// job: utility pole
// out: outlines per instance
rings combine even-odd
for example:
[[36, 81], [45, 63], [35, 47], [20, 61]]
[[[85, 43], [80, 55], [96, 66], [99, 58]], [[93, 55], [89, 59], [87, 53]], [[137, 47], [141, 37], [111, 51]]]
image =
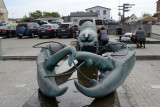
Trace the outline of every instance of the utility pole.
[[124, 21], [125, 16], [125, 12], [131, 11], [128, 9], [133, 7], [132, 6], [136, 5], [134, 4], [124, 3], [123, 6], [119, 6], [117, 7], [122, 7], [122, 9], [117, 9], [119, 10], [123, 10], [123, 15], [122, 20], [123, 26], [124, 24], [125, 19]]

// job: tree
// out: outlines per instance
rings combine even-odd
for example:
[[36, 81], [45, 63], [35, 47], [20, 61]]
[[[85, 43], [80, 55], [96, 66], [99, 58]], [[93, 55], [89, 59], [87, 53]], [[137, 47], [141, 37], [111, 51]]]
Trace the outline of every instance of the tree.
[[29, 13], [29, 17], [32, 19], [36, 19], [42, 17], [42, 12], [38, 10], [35, 11], [37, 12], [31, 12]]
[[149, 13], [143, 13], [142, 17], [143, 16], [144, 17], [149, 16], [153, 16]]
[[43, 16], [41, 17], [60, 17], [60, 14], [57, 12], [43, 12]]
[[32, 20], [30, 18], [25, 15], [21, 21], [24, 22], [30, 22]]
[[157, 17], [157, 16], [156, 12], [152, 17]]

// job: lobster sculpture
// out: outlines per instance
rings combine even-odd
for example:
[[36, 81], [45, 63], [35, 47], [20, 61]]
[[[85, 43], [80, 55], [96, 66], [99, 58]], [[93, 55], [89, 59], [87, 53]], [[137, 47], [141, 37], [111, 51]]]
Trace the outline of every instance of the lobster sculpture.
[[[55, 77], [58, 76], [65, 75], [65, 73], [59, 74], [56, 73], [56, 69], [55, 68], [60, 61], [67, 56], [68, 60], [68, 65], [71, 66], [73, 64], [77, 71], [85, 77], [85, 75], [80, 71], [79, 67], [83, 64], [84, 64], [88, 67], [96, 67], [100, 71], [100, 75], [99, 75], [97, 80], [88, 78], [90, 81], [90, 87], [86, 87], [79, 83], [79, 81], [75, 80], [74, 79], [74, 83], [77, 89], [83, 94], [89, 97], [96, 98], [101, 98], [108, 95], [109, 94], [116, 90], [124, 81], [128, 75], [131, 71], [134, 65], [136, 60], [135, 55], [135, 53], [132, 48], [127, 46], [126, 44], [117, 42], [110, 42], [104, 46], [99, 46], [95, 26], [90, 22], [85, 22], [82, 26], [78, 39], [78, 43], [77, 48], [71, 46], [67, 46], [63, 44], [59, 43], [50, 44], [45, 47], [43, 47], [37, 58], [37, 79], [39, 87], [42, 93], [47, 96], [51, 97], [55, 97], [63, 95], [67, 90], [68, 88], [69, 87], [59, 88], [57, 84]], [[112, 52], [111, 55], [102, 55], [102, 54], [108, 52]], [[75, 64], [74, 60], [78, 60], [79, 65]], [[74, 70], [72, 73], [75, 72]]]

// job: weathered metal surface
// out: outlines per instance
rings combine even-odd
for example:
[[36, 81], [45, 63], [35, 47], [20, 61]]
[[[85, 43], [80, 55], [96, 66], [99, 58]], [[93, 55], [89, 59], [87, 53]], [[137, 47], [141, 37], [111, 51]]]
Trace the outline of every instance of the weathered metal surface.
[[[89, 80], [90, 85], [87, 86], [83, 84], [79, 81], [75, 80], [74, 83], [76, 87], [80, 92], [86, 96], [94, 98], [100, 98], [104, 97], [113, 92], [122, 84], [128, 75], [131, 71], [134, 65], [136, 60], [135, 55], [135, 53], [132, 48], [127, 46], [126, 44], [118, 42], [110, 42], [104, 46], [99, 47], [98, 45], [98, 41], [97, 39], [95, 26], [90, 22], [85, 22], [82, 26], [78, 39], [79, 46], [79, 50], [77, 52], [75, 47], [70, 46], [66, 47], [62, 47], [62, 45], [58, 44], [52, 45], [48, 45], [47, 48], [43, 48], [39, 55], [38, 54], [37, 63], [37, 78], [40, 89], [44, 95], [51, 97], [55, 97], [63, 95], [67, 90], [68, 88], [67, 86], [63, 88], [60, 89], [57, 84], [56, 81], [55, 77], [64, 75], [68, 75], [68, 73], [57, 74], [55, 68], [57, 65], [63, 58], [68, 57], [68, 65], [71, 66], [71, 70], [74, 66], [78, 73], [88, 80]], [[92, 71], [97, 71], [97, 73], [99, 69], [100, 75], [96, 77], [98, 78], [96, 79], [90, 78], [85, 75], [81, 71], [80, 66], [82, 66], [83, 65], [87, 66], [86, 67], [85, 72], [89, 72], [87, 68], [88, 67], [92, 67], [95, 69]], [[103, 54], [107, 52], [111, 52], [111, 55], [105, 55]], [[73, 73], [76, 70], [72, 70], [69, 74]], [[74, 60], [78, 61], [77, 65], [75, 64]], [[68, 71], [67, 69], [66, 72]]]
[[99, 50], [98, 49], [97, 47], [99, 46], [98, 44], [98, 40], [97, 33], [95, 25], [91, 22], [89, 21], [87, 21], [83, 23], [81, 29], [80, 28], [80, 33], [78, 37], [79, 50], [82, 51], [86, 51], [90, 52], [95, 53]]

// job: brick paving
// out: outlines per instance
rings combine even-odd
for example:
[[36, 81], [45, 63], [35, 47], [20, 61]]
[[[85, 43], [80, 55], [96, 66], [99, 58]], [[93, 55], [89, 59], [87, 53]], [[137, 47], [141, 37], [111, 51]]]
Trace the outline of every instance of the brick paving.
[[[0, 61], [0, 107], [21, 107], [24, 102], [29, 99], [38, 88], [36, 78], [36, 62], [34, 61]], [[19, 85], [24, 85], [24, 87], [15, 87]]]
[[160, 100], [159, 102], [160, 96], [160, 87], [155, 88], [150, 87], [153, 85], [158, 85], [160, 86], [160, 61], [137, 61], [134, 68], [123, 84], [123, 87], [126, 89], [128, 97], [133, 107], [160, 107]]
[[[34, 61], [0, 61], [0, 107], [20, 107], [38, 88], [36, 78], [36, 62]], [[159, 103], [160, 95], [160, 88], [152, 88], [151, 85], [160, 85], [160, 61], [156, 61], [152, 60], [150, 61], [144, 60], [146, 61], [137, 61], [132, 71], [125, 81], [122, 86], [126, 89], [128, 98], [133, 107], [160, 107], [160, 101]], [[8, 56], [35, 56], [39, 53], [40, 49], [33, 49], [32, 46], [38, 43], [48, 41], [53, 41], [51, 40], [62, 42], [60, 43], [69, 44], [69, 42], [75, 39], [68, 38], [62, 39], [55, 38], [51, 39], [45, 39], [33, 38], [23, 39], [14, 38], [10, 39], [3, 39], [2, 41], [3, 51], [3, 55]], [[144, 49], [137, 49], [135, 48], [135, 44], [127, 44], [130, 46], [136, 51], [136, 55], [160, 55], [160, 45], [158, 44], [146, 44], [146, 48]], [[114, 41], [118, 37], [110, 35], [110, 40]], [[19, 84], [26, 84], [26, 86], [20, 88], [15, 86]], [[148, 40], [156, 40], [151, 38]]]

